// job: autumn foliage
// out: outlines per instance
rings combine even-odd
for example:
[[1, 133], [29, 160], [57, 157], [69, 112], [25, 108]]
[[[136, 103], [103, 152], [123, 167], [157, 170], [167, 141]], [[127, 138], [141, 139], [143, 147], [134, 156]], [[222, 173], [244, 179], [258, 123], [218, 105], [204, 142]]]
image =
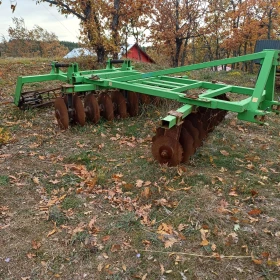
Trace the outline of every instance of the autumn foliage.
[[25, 27], [24, 19], [20, 18], [13, 18], [14, 27], [9, 27], [8, 32], [10, 40], [4, 40], [3, 47], [3, 52], [6, 56], [19, 57], [50, 57], [63, 56], [68, 52], [68, 48], [61, 45], [57, 37], [53, 32], [49, 32], [37, 25], [30, 30]]
[[81, 42], [95, 50], [99, 62], [103, 62], [108, 54], [116, 56], [122, 46], [127, 45], [129, 37], [140, 44], [146, 44], [152, 46], [150, 51], [156, 61], [160, 62], [164, 61], [173, 66], [188, 64], [250, 53], [254, 52], [255, 40], [262, 39], [275, 39], [279, 38], [280, 12], [279, 0], [214, 0], [210, 1], [198, 0], [167, 0], [163, 1], [153, 0], [149, 1], [145, 0], [134, 1], [130, 0], [89, 0], [85, 1], [59, 0], [40, 0], [36, 3], [45, 2], [56, 7], [64, 15], [73, 14], [81, 20]]

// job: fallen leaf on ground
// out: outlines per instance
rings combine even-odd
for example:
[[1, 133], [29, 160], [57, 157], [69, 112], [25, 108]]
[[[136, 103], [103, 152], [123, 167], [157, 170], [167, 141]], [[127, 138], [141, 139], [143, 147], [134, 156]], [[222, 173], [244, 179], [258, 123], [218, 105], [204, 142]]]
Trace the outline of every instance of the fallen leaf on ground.
[[48, 237], [56, 233], [57, 231], [58, 230], [54, 229], [48, 233], [47, 236]]
[[41, 247], [41, 243], [37, 241], [33, 240], [31, 241], [32, 247], [32, 248], [36, 250], [40, 248]]
[[94, 216], [90, 221], [88, 225], [89, 229], [93, 229], [93, 227], [96, 221], [97, 217], [98, 216]]
[[229, 153], [225, 150], [221, 150], [220, 153], [225, 156], [229, 156]]
[[163, 275], [165, 271], [165, 269], [163, 265], [161, 263], [160, 265], [160, 269], [161, 275]]
[[119, 244], [113, 244], [111, 248], [111, 252], [116, 252], [121, 250], [121, 245]]
[[262, 264], [262, 260], [254, 259], [252, 259], [253, 262], [258, 265]]
[[257, 216], [261, 214], [261, 210], [259, 209], [254, 209], [248, 212], [248, 214], [252, 216]]
[[143, 191], [141, 193], [141, 197], [148, 199], [150, 197], [151, 193], [150, 188], [149, 187], [145, 187]]
[[200, 245], [203, 246], [207, 246], [209, 243], [209, 241], [205, 239], [201, 241]]
[[35, 184], [39, 184], [40, 182], [38, 177], [33, 177], [33, 181]]
[[139, 180], [136, 181], [136, 187], [140, 188], [141, 187], [143, 186], [144, 181], [139, 179]]
[[102, 239], [103, 242], [105, 242], [109, 240], [110, 239], [110, 235], [106, 235], [108, 236], [104, 236]]
[[173, 244], [177, 242], [177, 239], [173, 238], [171, 238], [169, 239], [164, 242], [165, 248], [170, 248], [174, 245]]

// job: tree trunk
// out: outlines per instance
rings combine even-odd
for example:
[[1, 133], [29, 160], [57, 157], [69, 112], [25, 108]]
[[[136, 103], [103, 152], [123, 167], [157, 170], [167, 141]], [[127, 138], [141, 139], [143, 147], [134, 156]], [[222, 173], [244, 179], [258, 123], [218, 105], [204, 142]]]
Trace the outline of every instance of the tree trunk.
[[186, 38], [184, 44], [183, 50], [181, 58], [181, 64], [182, 66], [185, 65], [185, 60], [187, 53], [188, 39], [190, 38]]
[[272, 29], [272, 9], [270, 9], [268, 13], [268, 26], [267, 35], [267, 39], [271, 39], [271, 35], [273, 27]]
[[178, 67], [179, 63], [179, 59], [181, 47], [183, 42], [182, 43], [182, 39], [178, 38], [176, 38], [175, 54], [173, 57], [173, 67]]
[[[179, 63], [179, 59], [180, 51], [182, 44], [182, 39], [181, 39], [178, 37], [176, 37], [175, 42], [175, 54], [172, 59], [173, 61], [173, 67], [177, 67]], [[176, 22], [176, 32], [178, 32], [179, 28], [179, 0], [176, 0], [175, 6]]]
[[[112, 33], [113, 41], [115, 46], [119, 46], [119, 33], [118, 35], [119, 18], [120, 0], [114, 0], [114, 9], [113, 14], [112, 27]], [[116, 59], [118, 58], [118, 52], [114, 51], [113, 54], [113, 58]]]
[[98, 46], [96, 48], [97, 58], [97, 62], [101, 64], [104, 63], [105, 53], [105, 49], [103, 45]]

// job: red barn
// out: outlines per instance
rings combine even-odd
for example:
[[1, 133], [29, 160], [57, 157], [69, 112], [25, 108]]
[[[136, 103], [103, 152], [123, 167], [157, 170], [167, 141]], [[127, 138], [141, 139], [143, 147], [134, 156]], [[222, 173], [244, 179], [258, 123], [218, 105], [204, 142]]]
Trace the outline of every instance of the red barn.
[[127, 48], [127, 53], [124, 46], [120, 54], [121, 57], [146, 63], [155, 63], [155, 62], [140, 46], [136, 43], [133, 45], [129, 45]]

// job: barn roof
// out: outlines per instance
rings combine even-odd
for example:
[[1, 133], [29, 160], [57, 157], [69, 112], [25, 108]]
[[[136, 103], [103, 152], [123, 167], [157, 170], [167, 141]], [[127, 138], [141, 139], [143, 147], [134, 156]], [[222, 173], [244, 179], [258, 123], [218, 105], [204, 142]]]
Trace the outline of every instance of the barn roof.
[[84, 48], [74, 48], [74, 49], [70, 51], [67, 55], [64, 56], [64, 58], [74, 58], [82, 56], [96, 56], [96, 53], [88, 49]]
[[120, 53], [118, 54], [119, 58], [119, 59], [123, 57], [124, 55], [125, 57], [126, 51], [128, 54], [130, 50], [134, 47], [135, 47], [141, 51], [152, 63], [156, 63], [155, 62], [141, 47], [137, 44], [139, 43], [133, 43], [135, 44], [131, 44], [127, 45], [127, 52], [126, 50], [126, 46], [122, 46], [121, 49]]

